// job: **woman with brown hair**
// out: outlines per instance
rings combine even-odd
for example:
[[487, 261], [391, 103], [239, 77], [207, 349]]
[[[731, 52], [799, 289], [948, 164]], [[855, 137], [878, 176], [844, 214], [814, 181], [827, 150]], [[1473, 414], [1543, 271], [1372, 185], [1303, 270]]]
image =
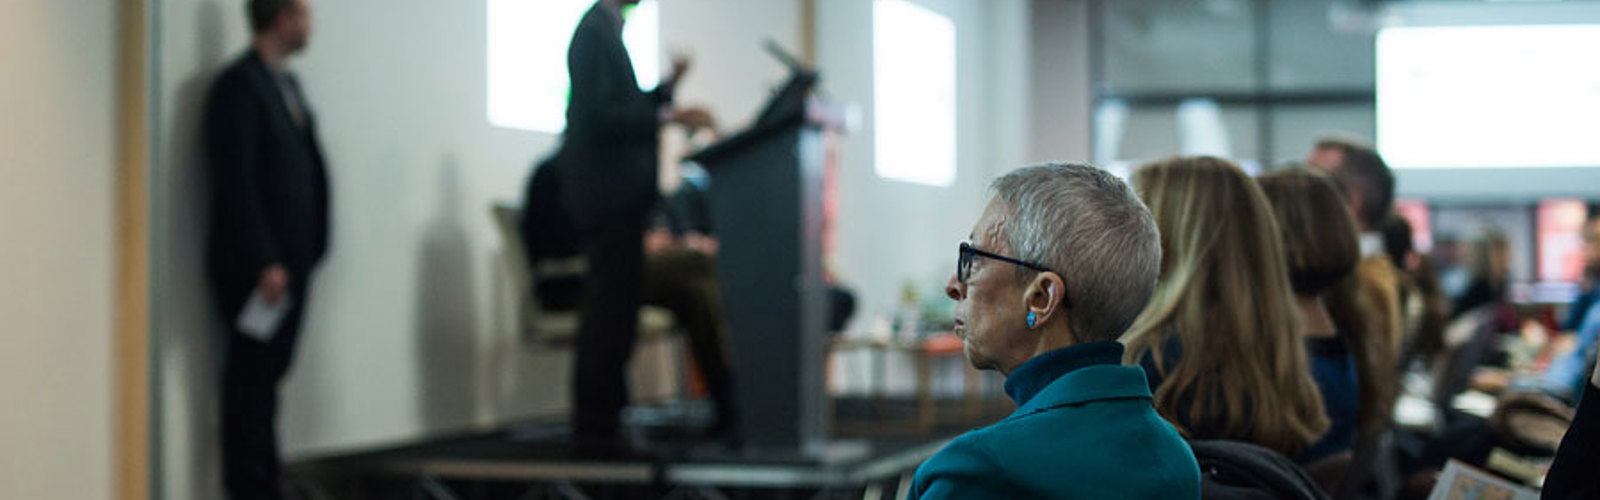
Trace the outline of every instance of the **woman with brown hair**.
[[1258, 178], [1258, 182], [1274, 209], [1282, 237], [1289, 276], [1302, 322], [1304, 341], [1311, 358], [1311, 368], [1332, 425], [1327, 435], [1299, 458], [1307, 464], [1354, 447], [1358, 433], [1366, 435], [1385, 426], [1393, 395], [1392, 382], [1394, 358], [1388, 339], [1373, 335], [1373, 328], [1359, 317], [1345, 317], [1329, 312], [1357, 300], [1355, 287], [1337, 285], [1350, 280], [1360, 260], [1357, 225], [1331, 176], [1300, 168], [1275, 171]]
[[1234, 164], [1219, 158], [1194, 157], [1165, 160], [1144, 166], [1132, 176], [1136, 190], [1149, 207], [1161, 232], [1162, 258], [1161, 277], [1154, 297], [1124, 337], [1129, 361], [1144, 364], [1151, 381], [1156, 409], [1192, 439], [1222, 439], [1248, 442], [1271, 449], [1291, 458], [1298, 457], [1330, 427], [1299, 335], [1300, 329], [1276, 222], [1260, 187]]
[[[1457, 300], [1451, 316], [1453, 320], [1480, 307], [1489, 306], [1501, 307], [1506, 302], [1510, 279], [1511, 251], [1510, 241], [1504, 233], [1496, 228], [1492, 228], [1474, 242], [1471, 263], [1472, 279], [1468, 287]], [[1502, 320], [1504, 331], [1516, 328], [1516, 320]], [[1515, 317], [1514, 313], [1500, 315]]]

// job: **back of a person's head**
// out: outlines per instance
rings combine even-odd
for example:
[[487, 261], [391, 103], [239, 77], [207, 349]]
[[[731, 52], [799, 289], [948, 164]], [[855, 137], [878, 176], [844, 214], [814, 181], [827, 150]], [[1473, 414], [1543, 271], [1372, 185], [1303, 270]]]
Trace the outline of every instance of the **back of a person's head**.
[[1268, 173], [1258, 178], [1258, 182], [1272, 206], [1283, 241], [1284, 252], [1291, 284], [1296, 293], [1304, 295], [1318, 295], [1353, 272], [1360, 258], [1360, 252], [1356, 222], [1345, 208], [1346, 204], [1334, 181], [1325, 174], [1303, 168], [1292, 168]]
[[1410, 280], [1416, 287], [1423, 309], [1411, 348], [1412, 352], [1423, 359], [1431, 360], [1444, 349], [1443, 335], [1449, 313], [1449, 300], [1444, 291], [1439, 279], [1431, 256], [1424, 254], [1418, 256], [1415, 268], [1409, 271]]
[[1370, 229], [1377, 229], [1393, 207], [1396, 181], [1393, 173], [1377, 151], [1370, 147], [1351, 140], [1336, 138], [1325, 138], [1317, 142], [1316, 148], [1338, 150], [1342, 159], [1339, 165], [1330, 172], [1347, 188], [1353, 188], [1356, 195], [1361, 197], [1361, 210], [1357, 215], [1364, 226]]
[[260, 34], [270, 29], [280, 16], [294, 6], [295, 0], [247, 0], [247, 13], [252, 33]]
[[[1292, 169], [1269, 173], [1257, 179], [1272, 203], [1282, 230], [1291, 277], [1297, 293], [1320, 296], [1341, 336], [1347, 341], [1356, 362], [1358, 378], [1360, 430], [1369, 432], [1383, 425], [1392, 405], [1394, 352], [1389, 338], [1380, 334], [1383, 325], [1360, 297], [1359, 279], [1355, 274], [1361, 258], [1355, 221], [1346, 208], [1335, 182], [1322, 172], [1306, 169]], [[1410, 242], [1410, 236], [1406, 233], [1403, 241]]]
[[1504, 231], [1497, 228], [1488, 228], [1485, 233], [1473, 242], [1472, 260], [1470, 269], [1475, 280], [1485, 281], [1496, 288], [1502, 288], [1509, 279], [1509, 266], [1511, 247], [1509, 239]]
[[[1299, 327], [1275, 219], [1258, 185], [1231, 162], [1216, 157], [1168, 159], [1144, 166], [1133, 175], [1134, 186], [1157, 220], [1163, 253], [1161, 279], [1153, 298], [1126, 335], [1129, 361], [1136, 362], [1149, 353], [1164, 377], [1154, 396], [1157, 409], [1193, 438], [1239, 440], [1255, 443], [1294, 457], [1329, 427], [1299, 335]], [[1165, 367], [1162, 350], [1169, 334], [1176, 335], [1183, 353], [1174, 365]], [[1220, 435], [1201, 435], [1182, 425], [1184, 421], [1222, 430]]]
[[1396, 269], [1407, 269], [1411, 267], [1407, 262], [1409, 257], [1415, 250], [1412, 226], [1406, 218], [1396, 213], [1390, 213], [1384, 220], [1379, 230], [1383, 237], [1386, 253]]
[[[1059, 273], [1066, 283], [1069, 323], [1077, 342], [1109, 341], [1119, 338], [1147, 303], [1156, 286], [1161, 252], [1155, 223], [1146, 207], [1126, 184], [1101, 169], [1081, 164], [1044, 164], [1017, 169], [997, 179], [992, 186], [995, 201], [1005, 208], [1003, 231], [1009, 249], [1021, 260], [1039, 263]], [[1031, 272], [1021, 267], [1018, 272]]]

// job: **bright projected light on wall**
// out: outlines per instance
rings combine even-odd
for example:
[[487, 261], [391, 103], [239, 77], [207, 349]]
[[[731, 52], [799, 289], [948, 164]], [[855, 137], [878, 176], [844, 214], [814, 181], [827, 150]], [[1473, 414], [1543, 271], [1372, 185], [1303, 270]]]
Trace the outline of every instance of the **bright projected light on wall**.
[[875, 0], [873, 18], [875, 170], [879, 177], [937, 186], [949, 186], [954, 179], [956, 169], [955, 72], [955, 26], [949, 18], [904, 0]]
[[1392, 27], [1381, 31], [1377, 39], [1377, 143], [1389, 164], [1399, 168], [1510, 167], [1600, 167], [1600, 140], [1595, 140], [1595, 120], [1600, 114], [1600, 64], [1596, 64], [1595, 49], [1600, 46], [1600, 25], [1523, 25], [1515, 26]]
[[[488, 86], [487, 113], [489, 122], [496, 126], [554, 133], [564, 130], [569, 84], [566, 56], [574, 29], [588, 9], [596, 4], [594, 0], [488, 0]], [[661, 75], [660, 61], [658, 1], [644, 0], [627, 13], [623, 36], [640, 86], [646, 89], [655, 87]]]

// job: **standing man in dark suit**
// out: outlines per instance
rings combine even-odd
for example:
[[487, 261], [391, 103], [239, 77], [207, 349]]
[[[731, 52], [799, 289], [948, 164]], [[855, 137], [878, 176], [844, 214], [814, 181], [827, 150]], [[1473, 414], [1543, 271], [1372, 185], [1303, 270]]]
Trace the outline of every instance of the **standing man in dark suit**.
[[624, 5], [636, 5], [639, 0], [599, 0], [583, 17], [570, 42], [568, 57], [571, 90], [562, 155], [568, 166], [568, 187], [564, 192], [578, 226], [590, 269], [585, 281], [573, 387], [575, 433], [581, 438], [608, 440], [618, 437], [621, 410], [629, 399], [624, 370], [637, 336], [637, 312], [643, 300], [643, 237], [648, 215], [659, 196], [657, 185], [658, 138], [660, 127], [669, 122], [693, 127], [712, 126], [710, 114], [700, 108], [672, 108], [672, 89], [688, 67], [687, 58], [674, 57], [672, 72], [660, 86], [647, 94], [638, 87], [633, 67], [622, 38]]
[[[221, 412], [225, 488], [232, 499], [280, 499], [280, 466], [275, 427], [279, 385], [287, 371], [306, 306], [310, 303], [309, 287], [313, 271], [326, 252], [329, 238], [329, 187], [312, 114], [295, 77], [287, 71], [286, 61], [306, 47], [312, 19], [306, 0], [248, 0], [248, 17], [254, 34], [252, 48], [220, 74], [210, 90], [205, 110], [204, 143], [210, 178], [211, 209], [207, 262], [215, 302], [229, 330], [223, 375]], [[287, 306], [276, 326], [265, 333], [240, 328], [238, 318], [253, 294], [275, 307]]]

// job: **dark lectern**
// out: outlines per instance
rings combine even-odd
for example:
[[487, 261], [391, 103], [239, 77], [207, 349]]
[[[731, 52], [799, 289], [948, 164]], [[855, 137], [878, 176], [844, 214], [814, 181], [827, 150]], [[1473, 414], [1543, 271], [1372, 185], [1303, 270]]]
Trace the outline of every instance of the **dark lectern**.
[[719, 263], [744, 443], [754, 450], [789, 451], [810, 455], [821, 454], [825, 439], [825, 391], [822, 374], [827, 315], [822, 266], [822, 196], [825, 158], [822, 122], [808, 112], [808, 92], [816, 74], [798, 71], [752, 127], [705, 149], [689, 158], [710, 172], [709, 205], [720, 243]]

